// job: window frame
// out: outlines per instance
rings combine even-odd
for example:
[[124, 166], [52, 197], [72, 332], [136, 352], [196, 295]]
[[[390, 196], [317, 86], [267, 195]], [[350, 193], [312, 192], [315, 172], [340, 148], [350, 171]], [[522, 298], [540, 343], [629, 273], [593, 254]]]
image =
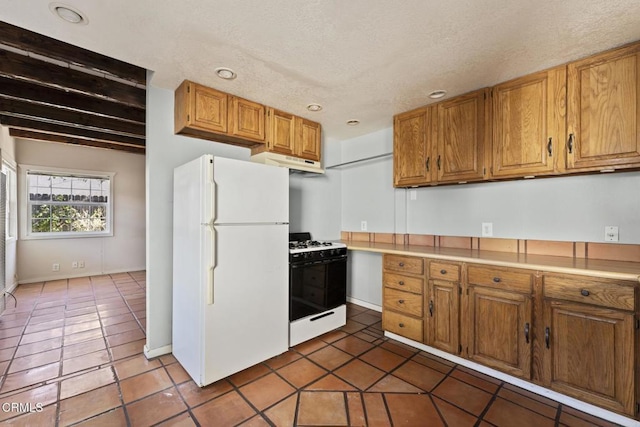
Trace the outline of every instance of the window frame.
[[17, 240], [18, 230], [18, 214], [17, 191], [17, 181], [18, 177], [16, 165], [2, 158], [2, 171], [6, 176], [6, 216], [5, 220], [6, 234], [6, 241]]
[[[114, 178], [116, 174], [113, 172], [97, 171], [39, 166], [19, 164], [21, 186], [20, 209], [21, 227], [20, 225], [21, 238], [25, 240], [33, 240], [56, 239], [109, 237], [113, 237], [114, 221], [113, 215], [114, 209]], [[106, 213], [106, 226], [104, 231], [80, 232], [76, 231], [54, 232], [31, 232], [31, 204], [29, 198], [29, 183], [28, 178], [29, 174], [34, 174], [55, 175], [67, 177], [73, 177], [107, 179], [109, 180], [109, 192]], [[69, 204], [74, 204], [70, 200]]]

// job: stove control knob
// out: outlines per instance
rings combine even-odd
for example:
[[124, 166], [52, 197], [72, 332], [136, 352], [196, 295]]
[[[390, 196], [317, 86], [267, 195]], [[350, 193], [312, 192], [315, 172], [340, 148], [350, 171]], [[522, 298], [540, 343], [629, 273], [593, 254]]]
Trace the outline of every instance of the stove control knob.
[[320, 251], [319, 254], [320, 257], [324, 257], [325, 256], [325, 252], [324, 251]]

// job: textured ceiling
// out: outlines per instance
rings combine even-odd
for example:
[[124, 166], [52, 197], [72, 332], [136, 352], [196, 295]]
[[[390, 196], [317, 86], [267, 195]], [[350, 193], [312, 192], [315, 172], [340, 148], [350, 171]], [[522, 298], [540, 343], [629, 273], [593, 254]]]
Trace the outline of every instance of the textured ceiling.
[[[446, 89], [449, 97], [487, 86], [640, 39], [640, 0], [453, 0], [447, 1], [425, 0], [271, 0], [267, 1], [153, 0], [62, 0], [88, 15], [89, 25], [71, 25], [50, 13], [48, 0], [0, 0], [0, 20], [155, 71], [151, 85], [173, 90], [185, 78], [321, 122], [326, 137], [345, 139], [390, 126], [394, 114], [433, 102], [426, 96], [433, 90]], [[212, 71], [221, 66], [232, 68], [239, 74], [234, 81], [222, 81]], [[309, 102], [324, 105], [322, 112], [310, 113], [304, 108]], [[350, 127], [344, 123], [351, 118], [361, 120], [360, 126]]]

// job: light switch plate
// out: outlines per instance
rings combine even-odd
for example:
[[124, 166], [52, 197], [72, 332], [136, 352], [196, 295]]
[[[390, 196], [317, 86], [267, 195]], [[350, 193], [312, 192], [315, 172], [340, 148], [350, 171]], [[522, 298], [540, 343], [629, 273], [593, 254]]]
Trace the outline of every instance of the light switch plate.
[[415, 190], [410, 190], [409, 192], [410, 200], [417, 200], [417, 191]]
[[493, 223], [482, 223], [482, 237], [492, 237], [493, 235]]
[[605, 226], [605, 236], [604, 240], [607, 241], [611, 242], [615, 242], [619, 241], [619, 227], [617, 226]]

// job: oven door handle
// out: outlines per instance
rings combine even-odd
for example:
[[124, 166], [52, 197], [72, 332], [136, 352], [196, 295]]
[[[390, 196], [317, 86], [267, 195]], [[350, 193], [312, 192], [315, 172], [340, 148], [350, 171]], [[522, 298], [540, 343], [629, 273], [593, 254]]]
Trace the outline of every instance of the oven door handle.
[[331, 263], [336, 262], [346, 261], [347, 257], [345, 256], [343, 257], [326, 259], [313, 261], [308, 261], [294, 262], [290, 263], [291, 268], [299, 268], [308, 266], [312, 265], [327, 264]]

